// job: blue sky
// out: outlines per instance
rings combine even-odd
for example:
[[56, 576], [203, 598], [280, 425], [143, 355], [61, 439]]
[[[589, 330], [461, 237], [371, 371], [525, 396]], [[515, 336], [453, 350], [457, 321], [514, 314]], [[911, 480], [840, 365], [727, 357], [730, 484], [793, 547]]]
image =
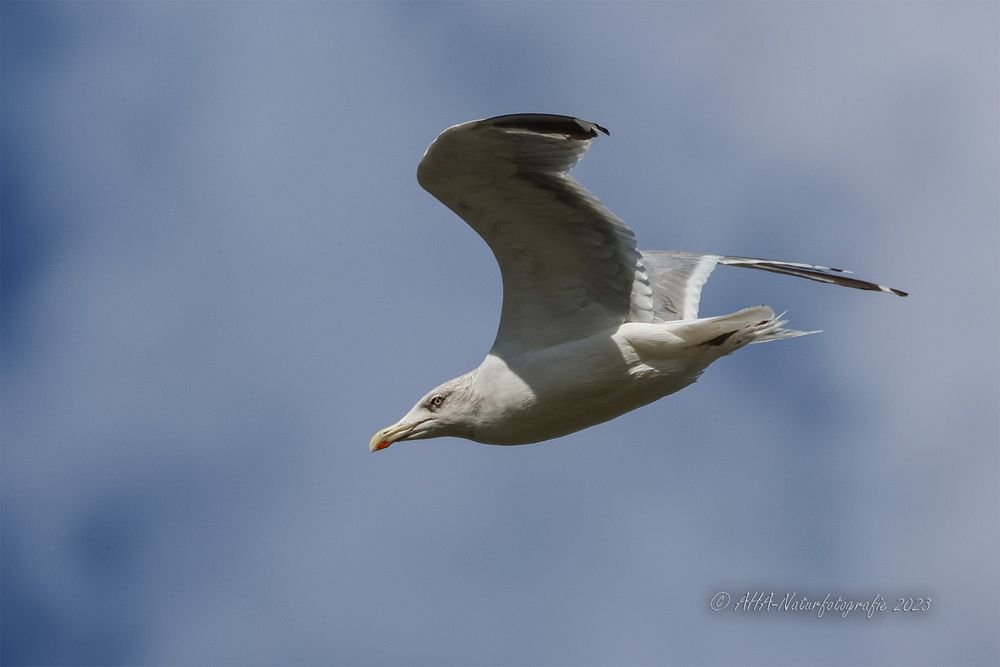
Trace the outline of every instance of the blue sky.
[[[636, 664], [997, 664], [998, 612], [998, 247], [1000, 240], [1000, 6], [990, 2], [768, 3], [638, 4], [3, 3], [2, 11], [2, 657], [4, 664]], [[616, 420], [542, 445], [502, 449], [446, 439], [398, 445], [373, 457], [367, 438], [402, 415], [425, 390], [478, 364], [494, 336], [501, 296], [498, 269], [480, 239], [415, 183], [415, 165], [438, 131], [464, 120], [521, 111], [574, 114], [609, 127], [574, 174], [634, 229], [642, 248], [712, 251], [843, 266], [913, 293], [905, 300], [735, 269], [720, 269], [706, 287], [701, 312], [716, 315], [761, 302], [789, 312], [792, 325], [824, 334], [750, 349], [714, 365], [694, 387]], [[934, 597], [929, 613], [849, 619], [712, 613], [708, 600], [721, 591]]]

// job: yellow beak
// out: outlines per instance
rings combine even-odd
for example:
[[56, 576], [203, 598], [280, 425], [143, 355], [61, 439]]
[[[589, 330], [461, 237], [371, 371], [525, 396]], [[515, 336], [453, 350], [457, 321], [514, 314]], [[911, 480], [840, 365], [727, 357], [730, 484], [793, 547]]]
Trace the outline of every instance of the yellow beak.
[[380, 451], [388, 447], [395, 442], [407, 436], [418, 424], [400, 422], [380, 430], [371, 438], [369, 447], [371, 452], [375, 452]]

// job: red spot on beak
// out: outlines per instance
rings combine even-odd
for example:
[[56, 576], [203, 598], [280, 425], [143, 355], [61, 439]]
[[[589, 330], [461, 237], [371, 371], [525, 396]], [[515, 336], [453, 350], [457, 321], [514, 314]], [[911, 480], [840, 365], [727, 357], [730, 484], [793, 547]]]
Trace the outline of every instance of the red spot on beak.
[[383, 440], [378, 442], [372, 450], [373, 452], [382, 450], [388, 447], [392, 444], [390, 441]]

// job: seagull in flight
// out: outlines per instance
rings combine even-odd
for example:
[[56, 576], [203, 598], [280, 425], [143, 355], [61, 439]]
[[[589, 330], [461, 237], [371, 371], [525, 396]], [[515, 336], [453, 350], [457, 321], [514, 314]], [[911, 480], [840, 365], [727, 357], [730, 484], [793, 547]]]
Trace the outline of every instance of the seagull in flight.
[[373, 453], [398, 442], [452, 435], [485, 444], [520, 445], [556, 438], [609, 420], [691, 385], [712, 362], [747, 345], [818, 333], [790, 330], [769, 306], [754, 306], [724, 316], [700, 318], [698, 312], [701, 289], [717, 265], [758, 269], [846, 287], [907, 296], [903, 291], [859, 279], [841, 269], [791, 262], [676, 251], [639, 251], [632, 230], [568, 174], [605, 127], [578, 118], [547, 114], [513, 114], [459, 124], [445, 130], [428, 148], [416, 171], [420, 185], [472, 227], [492, 249], [502, 273], [503, 302], [496, 340], [479, 367], [430, 390], [398, 422], [375, 433], [369, 444]]

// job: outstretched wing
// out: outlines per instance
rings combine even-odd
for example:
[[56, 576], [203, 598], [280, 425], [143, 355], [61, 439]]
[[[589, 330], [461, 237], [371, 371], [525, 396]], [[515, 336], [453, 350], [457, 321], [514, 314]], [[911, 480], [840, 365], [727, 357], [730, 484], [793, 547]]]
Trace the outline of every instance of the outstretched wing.
[[464, 123], [445, 130], [428, 148], [417, 170], [418, 180], [423, 187], [467, 222], [489, 245], [499, 263], [503, 284], [503, 304], [494, 352], [520, 353], [611, 330], [628, 320], [653, 321], [652, 292], [631, 230], [568, 174], [600, 133], [608, 131], [594, 123], [566, 116], [538, 114], [517, 114]]
[[692, 319], [697, 318], [702, 288], [717, 264], [757, 269], [857, 289], [877, 291], [907, 296], [906, 292], [854, 277], [846, 270], [802, 263], [742, 257], [736, 257], [675, 251], [642, 251], [642, 257], [653, 292], [655, 319], [661, 321]]

